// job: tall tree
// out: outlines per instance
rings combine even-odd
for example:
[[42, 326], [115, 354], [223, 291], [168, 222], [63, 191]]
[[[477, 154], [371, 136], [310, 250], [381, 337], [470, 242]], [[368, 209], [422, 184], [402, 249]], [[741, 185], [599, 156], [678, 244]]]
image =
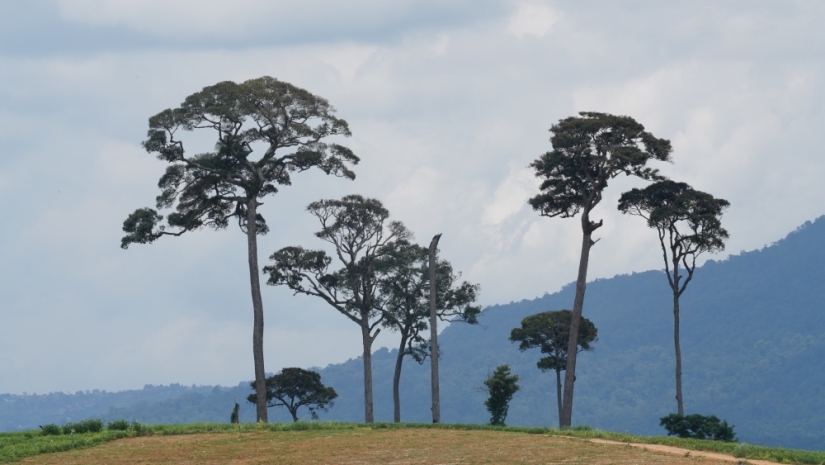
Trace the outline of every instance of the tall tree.
[[448, 260], [437, 260], [435, 281], [431, 281], [429, 262], [429, 250], [416, 244], [402, 242], [383, 259], [378, 267], [382, 276], [381, 291], [385, 304], [386, 316], [382, 324], [387, 328], [400, 333], [400, 341], [393, 380], [394, 422], [401, 422], [400, 397], [399, 387], [403, 360], [406, 355], [412, 356], [418, 363], [423, 363], [427, 356], [435, 357], [435, 351], [422, 335], [428, 328], [427, 322], [431, 315], [430, 310], [431, 282], [435, 284], [438, 305], [435, 314], [438, 319], [464, 322], [475, 324], [482, 307], [471, 305], [476, 300], [480, 285], [467, 282], [457, 283], [461, 273], [456, 274]]
[[671, 146], [669, 141], [657, 138], [645, 131], [643, 126], [630, 117], [591, 112], [581, 112], [578, 117], [568, 117], [550, 128], [553, 150], [544, 154], [530, 165], [542, 182], [540, 187], [541, 193], [529, 200], [530, 205], [543, 216], [569, 218], [581, 213], [582, 244], [573, 309], [563, 392], [562, 427], [571, 426], [578, 334], [584, 299], [590, 249], [595, 243], [592, 239], [593, 232], [603, 225], [603, 221], [595, 222], [590, 219], [591, 210], [601, 201], [603, 192], [610, 180], [622, 174], [649, 180], [661, 178], [656, 170], [646, 167], [647, 162], [652, 159], [665, 161], [670, 159]]
[[442, 234], [439, 233], [433, 237], [429, 246], [429, 265], [430, 287], [429, 310], [430, 308], [430, 323], [431, 371], [431, 410], [433, 423], [440, 423], [440, 395], [439, 362], [439, 348], [437, 338], [438, 334], [437, 329], [437, 294], [436, 290], [437, 247]]
[[[322, 410], [326, 411], [333, 406], [333, 400], [338, 396], [334, 389], [323, 384], [319, 373], [293, 367], [284, 369], [279, 373], [267, 378], [265, 397], [268, 407], [276, 407], [281, 406], [286, 407], [296, 423], [299, 419], [297, 413], [301, 407], [305, 407], [309, 410], [312, 419], [318, 419], [317, 411]], [[257, 404], [258, 398], [255, 382], [251, 383], [254, 392], [248, 396], [247, 400], [251, 403]]]
[[520, 388], [517, 383], [519, 376], [511, 374], [509, 365], [505, 364], [497, 367], [494, 372], [488, 379], [484, 381], [485, 389], [488, 393], [489, 397], [484, 403], [491, 415], [490, 425], [494, 425], [505, 426], [505, 421], [509, 408], [509, 403], [514, 395]]
[[[542, 371], [554, 370], [556, 374], [557, 405], [560, 424], [562, 411], [561, 371], [565, 370], [572, 315], [571, 310], [560, 310], [558, 311], [548, 311], [526, 317], [521, 322], [521, 327], [512, 329], [509, 340], [513, 342], [520, 342], [519, 347], [521, 352], [533, 348], [539, 348], [541, 353], [548, 355], [537, 362], [537, 367]], [[577, 347], [578, 352], [592, 350], [591, 343], [597, 340], [598, 330], [589, 319], [582, 317], [578, 330]]]
[[371, 347], [380, 330], [380, 326], [386, 316], [385, 305], [380, 292], [380, 276], [376, 268], [377, 262], [394, 249], [399, 242], [408, 241], [412, 235], [401, 222], [389, 221], [389, 212], [378, 200], [365, 198], [359, 195], [348, 195], [339, 200], [323, 200], [311, 203], [306, 209], [320, 220], [321, 229], [315, 236], [333, 245], [334, 255], [341, 263], [342, 267], [334, 271], [329, 270], [333, 260], [324, 250], [308, 250], [298, 246], [280, 249], [270, 257], [273, 263], [263, 269], [269, 276], [268, 285], [284, 285], [295, 292], [320, 298], [360, 327], [362, 336], [364, 375], [365, 421], [374, 422], [371, 358]]
[[[353, 179], [355, 175], [347, 165], [360, 161], [349, 148], [323, 141], [330, 136], [350, 136], [347, 122], [334, 116], [335, 109], [324, 99], [292, 85], [266, 76], [239, 84], [229, 81], [221, 82], [189, 96], [178, 108], [165, 110], [149, 119], [148, 137], [142, 147], [170, 165], [158, 183], [162, 193], [155, 199], [157, 209], [175, 209], [167, 215], [165, 225], [161, 224], [164, 217], [152, 208], [139, 208], [124, 221], [121, 247], [125, 249], [132, 243], [150, 243], [165, 235], [176, 236], [205, 227], [224, 229], [233, 218], [247, 237], [248, 259], [254, 319], [253, 336], [253, 351], [256, 388], [262, 393], [265, 388], [263, 345], [264, 322], [257, 256], [257, 235], [267, 233], [268, 226], [258, 209], [264, 196], [278, 192], [278, 186], [291, 185], [291, 174], [317, 167], [327, 174]], [[212, 152], [188, 154], [179, 134], [196, 130], [213, 133], [216, 146]], [[267, 411], [265, 398], [257, 402], [257, 420], [267, 422]], [[257, 147], [262, 152], [260, 156], [253, 155]]]
[[[621, 212], [642, 217], [647, 220], [648, 226], [657, 230], [664, 261], [667, 279], [672, 291], [674, 323], [674, 338], [676, 365], [675, 372], [677, 409], [679, 415], [684, 415], [682, 384], [682, 366], [680, 340], [680, 311], [679, 300], [693, 276], [697, 257], [704, 252], [716, 252], [724, 250], [725, 240], [730, 236], [721, 224], [721, 217], [724, 209], [730, 205], [727, 200], [714, 198], [711, 194], [695, 190], [686, 183], [664, 180], [652, 184], [643, 189], [633, 189], [622, 194], [618, 207]], [[685, 270], [686, 276], [680, 275], [680, 266]]]

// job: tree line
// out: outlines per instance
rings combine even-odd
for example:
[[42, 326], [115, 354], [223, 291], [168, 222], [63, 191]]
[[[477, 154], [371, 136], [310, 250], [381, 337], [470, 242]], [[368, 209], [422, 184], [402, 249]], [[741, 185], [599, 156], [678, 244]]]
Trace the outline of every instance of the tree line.
[[[395, 421], [400, 421], [399, 387], [402, 362], [407, 355], [420, 363], [431, 358], [433, 422], [439, 422], [437, 320], [474, 323], [482, 308], [475, 304], [481, 287], [462, 280], [447, 260], [437, 259], [438, 234], [426, 248], [415, 243], [413, 234], [399, 221], [393, 220], [381, 201], [357, 195], [311, 202], [306, 209], [320, 223], [315, 237], [327, 243], [332, 252], [289, 245], [271, 254], [269, 266], [259, 267], [257, 237], [270, 229], [259, 209], [264, 198], [291, 184], [294, 175], [314, 168], [338, 178], [355, 179], [353, 167], [361, 161], [349, 148], [329, 140], [351, 135], [347, 122], [337, 117], [328, 101], [294, 85], [266, 76], [238, 84], [226, 80], [188, 96], [178, 108], [164, 110], [149, 119], [149, 131], [142, 147], [169, 165], [157, 184], [161, 191], [154, 208], [139, 208], [124, 220], [121, 247], [150, 243], [164, 236], [178, 236], [201, 228], [226, 229], [232, 220], [246, 236], [253, 315], [254, 391], [268, 394], [263, 355], [264, 316], [260, 282], [261, 270], [268, 277], [266, 283], [318, 298], [358, 326], [362, 334], [365, 422], [373, 422], [371, 347], [382, 328], [400, 333], [400, 342], [393, 383]], [[671, 161], [671, 142], [653, 136], [631, 117], [583, 111], [550, 127], [552, 149], [530, 164], [541, 181], [540, 192], [528, 202], [542, 216], [568, 218], [579, 216], [583, 234], [573, 310], [523, 321], [520, 333], [514, 330], [510, 340], [521, 341], [520, 350], [538, 346], [547, 356], [539, 362], [539, 369], [556, 371], [561, 428], [571, 425], [577, 352], [589, 349], [591, 333], [582, 315], [590, 250], [597, 242], [592, 235], [604, 222], [590, 219], [610, 180], [622, 174], [653, 182], [648, 187], [624, 192], [618, 205], [621, 212], [646, 218], [648, 226], [657, 230], [673, 299], [677, 414], [683, 415], [679, 329], [679, 299], [693, 275], [699, 253], [723, 250], [728, 233], [721, 226], [720, 217], [728, 202], [666, 178], [647, 165], [648, 161]], [[184, 146], [183, 133], [212, 131], [215, 142], [212, 152], [190, 154]], [[536, 324], [551, 324], [554, 317], [568, 320], [567, 332], [542, 341], [536, 338]], [[266, 422], [269, 395], [256, 395], [257, 421]], [[158, 211], [171, 210], [164, 218]], [[560, 371], [565, 371], [563, 386]]]

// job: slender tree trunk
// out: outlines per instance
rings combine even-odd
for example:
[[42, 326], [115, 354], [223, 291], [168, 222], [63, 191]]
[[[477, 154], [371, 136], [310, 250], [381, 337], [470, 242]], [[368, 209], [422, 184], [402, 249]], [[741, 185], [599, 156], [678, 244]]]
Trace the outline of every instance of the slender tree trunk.
[[291, 409], [289, 410], [293, 418], [294, 423], [295, 422], [298, 422], [297, 411], [297, 407], [295, 410]]
[[400, 423], [401, 419], [400, 396], [399, 389], [402, 365], [407, 339], [407, 335], [402, 332], [400, 345], [396, 362], [393, 380], [394, 419], [394, 422]]
[[253, 331], [253, 352], [255, 375], [255, 383], [257, 395], [256, 409], [258, 422], [268, 422], [268, 417], [266, 397], [266, 378], [264, 364], [263, 343], [264, 319], [262, 302], [257, 255], [257, 229], [256, 224], [257, 200], [253, 197], [247, 205], [247, 223], [248, 257], [254, 318]]
[[436, 296], [437, 292], [436, 271], [436, 255], [437, 247], [441, 234], [438, 234], [433, 237], [429, 247], [429, 254], [430, 306], [430, 324], [431, 336], [430, 341], [431, 363], [432, 415], [433, 423], [440, 423], [440, 404], [439, 381], [438, 356], [437, 327], [437, 309]]
[[555, 370], [556, 374], [556, 379], [557, 405], [558, 411], [559, 425], [561, 428], [562, 408], [562, 398], [561, 394], [562, 390], [560, 372], [562, 370]]
[[571, 427], [576, 361], [577, 355], [578, 335], [585, 293], [589, 254], [592, 244], [592, 232], [589, 222], [589, 212], [585, 211], [582, 216], [583, 239], [577, 280], [576, 291], [571, 319], [563, 395], [563, 402], [562, 415], [560, 421], [560, 427]]
[[679, 415], [683, 416], [684, 412], [682, 388], [682, 367], [680, 341], [680, 316], [679, 299], [678, 292], [674, 292], [673, 302], [674, 324], [674, 340], [676, 365], [675, 372], [677, 409]]
[[373, 404], [373, 388], [371, 362], [371, 346], [373, 341], [367, 322], [368, 321], [365, 317], [362, 327], [363, 356], [364, 372], [364, 391], [365, 423], [374, 423]]

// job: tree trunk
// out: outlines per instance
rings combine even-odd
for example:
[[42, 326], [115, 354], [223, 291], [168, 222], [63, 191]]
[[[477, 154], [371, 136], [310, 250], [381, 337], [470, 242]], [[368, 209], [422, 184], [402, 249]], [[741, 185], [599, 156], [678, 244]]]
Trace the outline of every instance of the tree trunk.
[[373, 388], [371, 362], [371, 347], [373, 340], [370, 334], [370, 330], [367, 321], [365, 314], [362, 326], [363, 355], [364, 375], [364, 393], [365, 423], [374, 423], [373, 404]]
[[571, 319], [564, 386], [562, 415], [560, 419], [560, 427], [571, 427], [576, 360], [577, 354], [578, 334], [583, 306], [590, 249], [592, 245], [592, 233], [589, 220], [589, 212], [585, 211], [582, 216], [583, 239], [576, 287], [576, 291]]
[[561, 394], [562, 390], [560, 373], [561, 370], [555, 370], [556, 374], [556, 379], [557, 405], [559, 422], [559, 426], [561, 427], [562, 409], [562, 399]]
[[674, 322], [674, 337], [675, 351], [676, 365], [675, 372], [677, 409], [679, 415], [683, 416], [684, 414], [682, 387], [682, 366], [681, 359], [680, 336], [679, 296], [677, 292], [674, 292], [673, 304]]
[[393, 380], [394, 419], [394, 422], [400, 423], [401, 419], [400, 398], [399, 389], [402, 365], [407, 339], [407, 335], [402, 332], [401, 341], [397, 358]]
[[429, 269], [430, 291], [430, 324], [431, 336], [430, 341], [431, 363], [432, 415], [433, 423], [440, 423], [440, 404], [439, 381], [438, 356], [437, 327], [437, 308], [436, 297], [437, 293], [436, 270], [436, 253], [437, 247], [441, 234], [438, 234], [433, 237], [429, 247]]
[[268, 417], [266, 395], [266, 378], [264, 364], [263, 343], [264, 319], [259, 274], [257, 255], [257, 226], [256, 222], [257, 200], [253, 197], [247, 205], [247, 223], [248, 257], [254, 318], [253, 331], [253, 352], [255, 376], [255, 383], [257, 395], [256, 410], [258, 422], [268, 422]]

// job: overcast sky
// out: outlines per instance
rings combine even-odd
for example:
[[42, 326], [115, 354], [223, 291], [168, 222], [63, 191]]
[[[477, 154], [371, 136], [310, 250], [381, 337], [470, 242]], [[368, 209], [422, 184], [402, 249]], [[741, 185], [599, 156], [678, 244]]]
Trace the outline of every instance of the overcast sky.
[[[253, 377], [251, 342], [252, 315], [244, 236], [235, 226], [220, 232], [208, 230], [121, 250], [122, 222], [135, 208], [153, 205], [164, 164], [142, 149], [148, 117], [181, 103], [186, 96], [222, 80], [242, 81], [268, 74], [329, 99], [354, 134], [346, 142], [361, 159], [355, 182], [303, 173], [261, 208], [272, 230], [258, 242], [262, 267], [274, 250], [291, 245], [319, 248], [315, 221], [303, 209], [311, 201], [354, 193], [377, 198], [425, 244], [442, 232], [441, 254], [471, 281], [480, 283], [482, 304], [507, 303], [554, 292], [575, 279], [581, 232], [577, 220], [541, 218], [525, 204], [539, 184], [526, 165], [550, 148], [548, 127], [580, 110], [632, 115], [656, 136], [672, 140], [674, 164], [656, 164], [667, 175], [732, 202], [723, 220], [731, 235], [725, 255], [770, 245], [801, 224], [825, 213], [823, 175], [825, 3], [818, 1], [586, 1], [572, 2], [472, 0], [432, 1], [331, 0], [277, 1], [65, 0], [0, 3], [0, 393], [140, 388], [145, 384], [234, 384]], [[287, 366], [322, 366], [360, 355], [359, 327], [320, 302], [267, 286], [263, 291], [266, 320], [265, 357], [268, 372]], [[621, 192], [642, 183], [620, 178], [611, 184], [594, 218], [606, 221], [591, 255], [590, 279], [661, 268], [655, 233], [638, 218], [619, 215], [615, 205]], [[396, 335], [384, 331], [375, 345], [395, 347]]]

